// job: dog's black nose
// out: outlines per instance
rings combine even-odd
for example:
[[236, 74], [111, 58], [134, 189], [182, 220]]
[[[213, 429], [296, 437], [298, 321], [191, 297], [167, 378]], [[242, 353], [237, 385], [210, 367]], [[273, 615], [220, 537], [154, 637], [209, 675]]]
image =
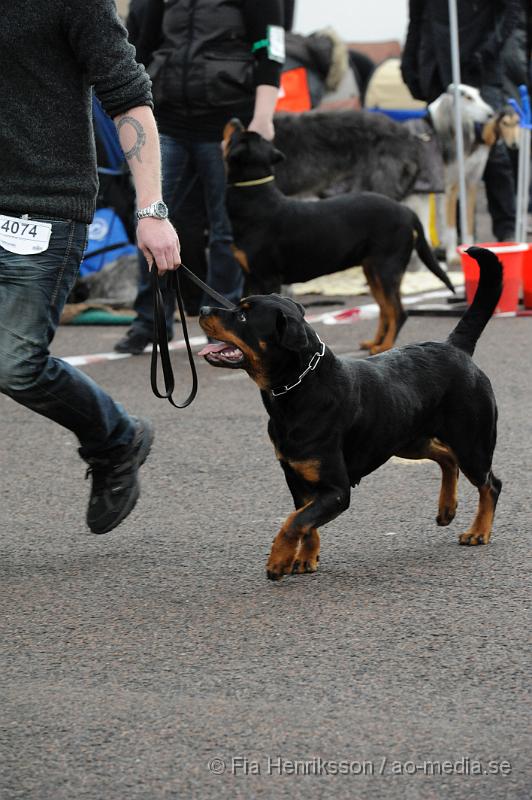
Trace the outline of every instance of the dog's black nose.
[[207, 306], [202, 306], [199, 313], [200, 317], [206, 316], [210, 315], [212, 310], [211, 307]]

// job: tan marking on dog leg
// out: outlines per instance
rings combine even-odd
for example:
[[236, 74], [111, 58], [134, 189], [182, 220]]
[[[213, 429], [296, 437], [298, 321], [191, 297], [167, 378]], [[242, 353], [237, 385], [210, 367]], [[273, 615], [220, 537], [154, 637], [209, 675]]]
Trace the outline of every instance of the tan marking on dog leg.
[[232, 243], [231, 245], [231, 249], [234, 257], [244, 272], [248, 274], [250, 273], [250, 269], [249, 265], [248, 258], [245, 252]]
[[312, 527], [309, 532], [302, 537], [299, 549], [292, 570], [293, 574], [308, 574], [316, 572], [319, 564], [320, 538], [318, 530]]
[[387, 326], [384, 338], [380, 344], [375, 344], [370, 350], [370, 354], [373, 355], [386, 351], [393, 347], [398, 331], [398, 311], [394, 304], [387, 298], [383, 296], [383, 304], [385, 311], [385, 317], [387, 321]]
[[448, 526], [455, 517], [458, 501], [458, 481], [459, 471], [456, 457], [451, 449], [436, 439], [430, 439], [419, 451], [405, 450], [396, 453], [400, 457], [414, 460], [429, 459], [437, 463], [441, 467], [442, 479], [439, 498], [437, 524], [441, 526]]
[[388, 322], [386, 314], [386, 306], [384, 302], [384, 297], [380, 283], [376, 278], [369, 267], [363, 265], [363, 270], [372, 295], [379, 306], [379, 317], [377, 330], [373, 340], [365, 340], [359, 343], [360, 349], [366, 350], [370, 350], [375, 346], [380, 344], [383, 340], [386, 334]]
[[310, 459], [301, 461], [292, 460], [288, 460], [288, 463], [293, 470], [297, 473], [299, 477], [310, 483], [317, 483], [320, 478], [320, 468], [321, 464], [319, 459]]
[[475, 546], [481, 544], [488, 544], [490, 538], [495, 508], [495, 504], [491, 488], [489, 484], [479, 487], [479, 503], [477, 513], [472, 525], [469, 530], [459, 536], [459, 543], [463, 545]]
[[269, 558], [266, 566], [267, 576], [270, 580], [280, 580], [283, 576], [292, 572], [301, 540], [304, 535], [310, 531], [303, 526], [298, 525], [298, 518], [303, 510], [311, 504], [307, 503], [306, 505], [290, 514], [283, 525], [273, 542]]

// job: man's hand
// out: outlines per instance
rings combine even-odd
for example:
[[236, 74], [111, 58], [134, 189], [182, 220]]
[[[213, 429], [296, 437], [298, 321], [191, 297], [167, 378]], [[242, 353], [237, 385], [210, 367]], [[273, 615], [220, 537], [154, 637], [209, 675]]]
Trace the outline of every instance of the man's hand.
[[153, 263], [157, 266], [159, 273], [174, 270], [181, 265], [179, 237], [169, 220], [163, 220], [151, 217], [147, 217], [138, 221], [137, 230], [137, 239], [138, 247], [143, 253], [151, 270]]

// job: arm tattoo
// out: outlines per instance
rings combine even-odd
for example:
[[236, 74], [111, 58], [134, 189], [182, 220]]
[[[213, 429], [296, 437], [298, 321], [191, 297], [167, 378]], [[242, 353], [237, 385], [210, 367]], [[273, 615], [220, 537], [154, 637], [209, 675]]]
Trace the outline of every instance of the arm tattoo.
[[121, 118], [117, 125], [117, 132], [120, 133], [122, 127], [127, 124], [131, 125], [134, 129], [137, 135], [137, 139], [133, 146], [128, 150], [124, 152], [126, 160], [130, 161], [134, 158], [137, 158], [139, 162], [142, 162], [140, 151], [145, 144], [147, 138], [142, 125], [138, 120], [131, 116], [126, 116]]

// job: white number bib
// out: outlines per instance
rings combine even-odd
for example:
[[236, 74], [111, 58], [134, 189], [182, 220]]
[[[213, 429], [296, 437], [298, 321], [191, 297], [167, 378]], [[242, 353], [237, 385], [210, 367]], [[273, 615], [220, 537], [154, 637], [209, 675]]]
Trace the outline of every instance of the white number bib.
[[16, 217], [11, 217], [0, 214], [0, 246], [12, 253], [23, 255], [28, 255], [42, 253], [48, 249], [53, 224], [49, 223]]

